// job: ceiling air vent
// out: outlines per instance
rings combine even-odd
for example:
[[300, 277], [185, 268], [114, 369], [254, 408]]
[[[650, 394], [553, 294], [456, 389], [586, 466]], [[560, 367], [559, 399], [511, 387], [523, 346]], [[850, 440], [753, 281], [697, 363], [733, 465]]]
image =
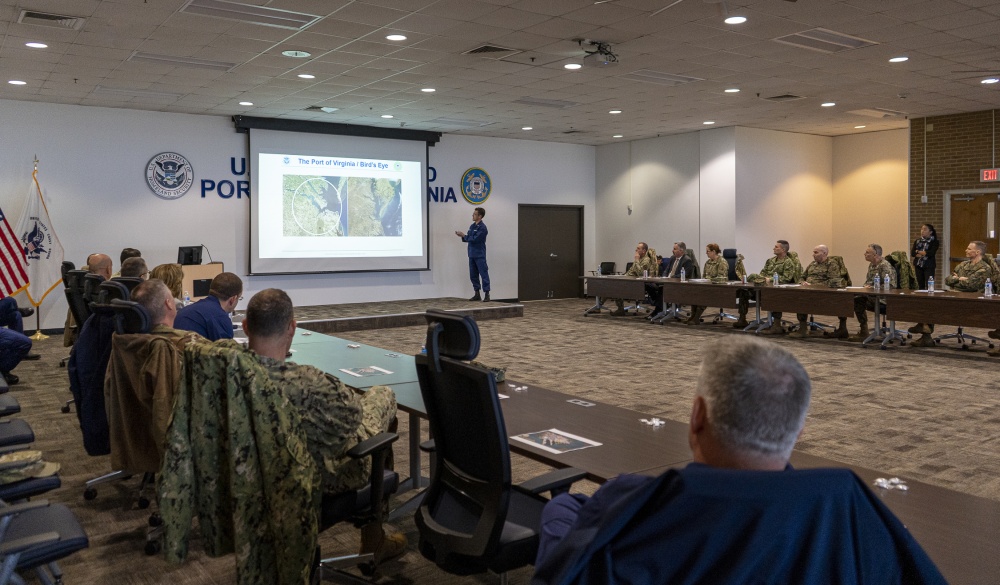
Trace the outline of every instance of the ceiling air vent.
[[520, 50], [486, 44], [464, 52], [465, 55], [473, 55], [497, 60], [512, 56], [523, 52]]
[[75, 30], [81, 30], [87, 20], [83, 18], [25, 10], [21, 10], [17, 22], [21, 24], [26, 24]]
[[193, 58], [147, 53], [136, 51], [126, 60], [134, 62], [207, 69], [227, 72], [237, 65], [235, 63], [207, 60]]
[[675, 86], [697, 81], [701, 81], [704, 79], [693, 77], [673, 74], [644, 69], [642, 69], [620, 76], [620, 78], [633, 81], [645, 82], [668, 86]]
[[906, 116], [905, 112], [896, 111], [884, 108], [864, 108], [862, 109], [848, 111], [847, 114], [852, 114], [883, 119], [886, 118], [897, 118]]
[[314, 112], [318, 112], [330, 114], [339, 110], [339, 108], [323, 106], [311, 106], [306, 108], [305, 107], [305, 111]]
[[877, 42], [872, 41], [821, 28], [813, 29], [773, 39], [777, 42], [811, 50], [828, 53], [834, 53], [842, 51], [877, 45]]
[[191, 0], [179, 10], [188, 13], [239, 21], [253, 24], [293, 30], [302, 30], [323, 17], [261, 6], [256, 6], [221, 0]]
[[782, 94], [780, 95], [770, 96], [760, 98], [768, 101], [777, 102], [781, 102], [794, 101], [804, 99], [805, 96], [800, 96], [792, 94]]
[[473, 120], [445, 117], [441, 117], [427, 121], [428, 124], [471, 128], [488, 126], [493, 124], [495, 122], [481, 122]]
[[514, 103], [526, 105], [562, 109], [578, 105], [579, 103], [565, 100], [561, 100], [538, 98], [527, 96], [525, 96], [513, 101]]

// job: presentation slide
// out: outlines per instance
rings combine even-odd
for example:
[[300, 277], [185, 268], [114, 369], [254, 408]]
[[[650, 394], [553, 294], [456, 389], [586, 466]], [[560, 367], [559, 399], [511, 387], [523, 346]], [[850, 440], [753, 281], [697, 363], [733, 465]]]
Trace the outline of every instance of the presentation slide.
[[426, 144], [422, 142], [283, 132], [251, 129], [251, 274], [353, 271], [422, 270], [428, 267], [426, 181]]

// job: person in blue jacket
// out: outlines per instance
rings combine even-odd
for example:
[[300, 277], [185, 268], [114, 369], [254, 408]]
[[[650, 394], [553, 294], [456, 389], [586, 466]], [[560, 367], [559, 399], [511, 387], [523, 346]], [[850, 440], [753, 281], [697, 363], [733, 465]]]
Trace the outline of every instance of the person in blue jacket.
[[233, 325], [230, 315], [242, 298], [243, 284], [238, 276], [230, 272], [224, 272], [215, 276], [210, 285], [209, 295], [195, 303], [187, 306], [178, 311], [174, 324], [174, 328], [198, 333], [209, 341], [234, 338]]
[[[476, 207], [472, 215], [473, 222], [467, 233], [456, 230], [455, 234], [468, 244], [468, 251], [470, 275], [475, 294], [468, 300], [490, 302], [490, 282], [486, 257], [486, 240], [488, 233], [487, 227], [482, 221], [486, 211], [481, 207]], [[480, 297], [480, 287], [486, 296]]]

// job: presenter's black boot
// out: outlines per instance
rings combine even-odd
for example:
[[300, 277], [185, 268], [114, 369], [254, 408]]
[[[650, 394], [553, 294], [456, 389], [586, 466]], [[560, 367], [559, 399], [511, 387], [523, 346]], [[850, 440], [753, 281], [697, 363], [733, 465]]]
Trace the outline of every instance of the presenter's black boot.
[[476, 290], [474, 296], [468, 299], [470, 301], [482, 301], [482, 298], [479, 290]]
[[483, 302], [489, 302], [491, 301], [490, 296], [490, 294], [487, 290], [484, 295]]

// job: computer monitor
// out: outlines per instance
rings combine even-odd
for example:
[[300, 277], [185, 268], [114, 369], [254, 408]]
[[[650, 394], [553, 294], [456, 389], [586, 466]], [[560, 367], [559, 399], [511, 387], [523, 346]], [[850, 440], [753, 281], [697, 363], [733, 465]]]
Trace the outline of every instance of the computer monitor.
[[200, 265], [202, 262], [202, 245], [196, 246], [181, 246], [178, 250], [178, 263], [182, 265]]

